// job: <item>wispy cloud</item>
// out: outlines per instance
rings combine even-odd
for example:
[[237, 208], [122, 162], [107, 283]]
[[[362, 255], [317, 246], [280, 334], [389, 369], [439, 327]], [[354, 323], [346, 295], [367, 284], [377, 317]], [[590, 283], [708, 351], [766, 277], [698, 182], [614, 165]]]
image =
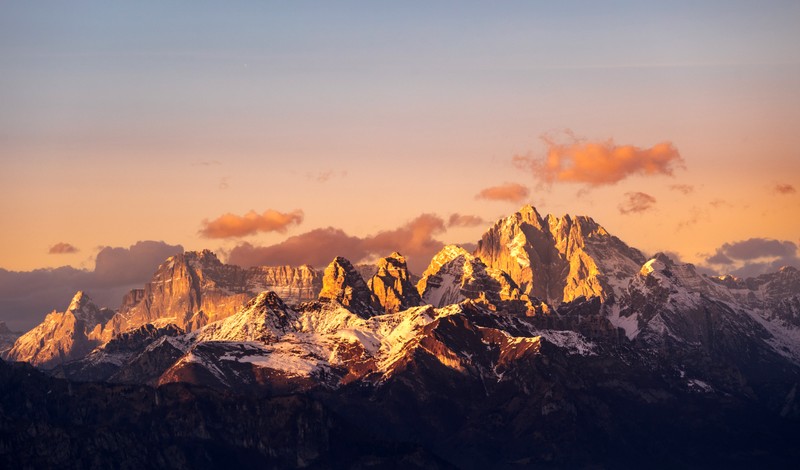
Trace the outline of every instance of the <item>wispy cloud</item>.
[[724, 207], [733, 207], [733, 204], [723, 199], [718, 198], [709, 202], [709, 203], [713, 208], [718, 209]]
[[69, 254], [76, 253], [80, 250], [73, 245], [69, 243], [63, 242], [59, 242], [49, 248], [48, 253], [51, 254]]
[[348, 175], [346, 170], [336, 171], [329, 169], [325, 170], [316, 172], [307, 172], [306, 177], [310, 180], [315, 181], [319, 183], [325, 183], [334, 178], [339, 177], [343, 178]]
[[199, 160], [192, 163], [193, 166], [217, 166], [222, 164], [220, 161], [216, 160]]
[[455, 213], [450, 215], [447, 224], [448, 227], [470, 227], [482, 225], [486, 224], [488, 222], [486, 220], [478, 216]]
[[687, 195], [691, 194], [694, 190], [695, 189], [693, 185], [683, 184], [673, 184], [675, 185], [670, 185], [670, 190], [682, 193], [682, 194]]
[[776, 184], [773, 189], [773, 191], [779, 194], [784, 195], [795, 194], [797, 191], [793, 185], [789, 184]]
[[656, 202], [656, 199], [652, 196], [646, 193], [640, 192], [629, 192], [625, 193], [625, 200], [618, 205], [618, 209], [621, 214], [641, 213], [651, 209]]

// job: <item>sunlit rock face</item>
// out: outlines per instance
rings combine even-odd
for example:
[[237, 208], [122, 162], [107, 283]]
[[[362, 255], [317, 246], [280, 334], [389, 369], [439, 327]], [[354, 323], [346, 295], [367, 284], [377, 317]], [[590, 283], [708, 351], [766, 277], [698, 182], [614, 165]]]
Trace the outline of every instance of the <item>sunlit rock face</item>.
[[394, 313], [412, 307], [419, 306], [422, 302], [416, 287], [412, 282], [408, 270], [405, 257], [395, 251], [390, 256], [380, 259], [377, 264], [377, 272], [368, 281], [368, 287], [383, 308], [384, 313]]
[[346, 308], [366, 318], [376, 314], [382, 309], [380, 303], [375, 297], [359, 273], [348, 260], [342, 257], [336, 257], [324, 271], [322, 286], [319, 296], [320, 302], [337, 302]]
[[171, 257], [160, 266], [149, 283], [141, 290], [134, 290], [125, 297], [119, 312], [103, 330], [103, 339], [108, 340], [115, 334], [149, 323], [157, 325], [174, 324], [188, 331], [197, 329], [207, 324], [230, 316], [258, 293], [269, 290], [274, 291], [288, 302], [297, 303], [315, 299], [322, 286], [322, 277], [310, 266], [292, 267], [288, 266], [243, 268], [224, 264], [209, 250], [199, 252], [188, 252]]
[[111, 310], [98, 308], [84, 292], [78, 291], [65, 311], [49, 313], [41, 324], [18, 338], [11, 349], [6, 353], [5, 358], [12, 361], [25, 361], [42, 368], [52, 368], [71, 360], [82, 357], [100, 343], [100, 333], [102, 326], [113, 314]]
[[542, 217], [533, 206], [527, 205], [517, 212], [496, 222], [482, 237], [474, 254], [488, 266], [508, 273], [523, 293], [553, 304], [570, 301], [580, 297], [598, 297], [604, 301], [615, 294], [619, 296], [627, 285], [627, 281], [634, 275], [645, 260], [642, 254], [608, 233], [604, 228], [588, 217], [566, 215], [560, 218], [550, 215]]
[[504, 301], [518, 301], [523, 298], [515, 282], [505, 272], [487, 267], [481, 260], [473, 256], [461, 247], [454, 245], [448, 245], [436, 254], [418, 282], [417, 288], [421, 295], [423, 302], [437, 307], [441, 307], [459, 302], [466, 299], [484, 300], [493, 305], [498, 306]]

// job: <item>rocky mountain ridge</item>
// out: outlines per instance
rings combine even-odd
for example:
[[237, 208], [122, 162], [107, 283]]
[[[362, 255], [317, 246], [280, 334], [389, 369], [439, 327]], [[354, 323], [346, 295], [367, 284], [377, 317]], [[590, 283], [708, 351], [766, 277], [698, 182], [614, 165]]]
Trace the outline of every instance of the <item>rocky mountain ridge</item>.
[[[351, 428], [382, 441], [422, 445], [431, 456], [459, 467], [520, 466], [580, 467], [600, 462], [606, 466], [639, 466], [656, 461], [672, 466], [757, 463], [767, 455], [777, 467], [791, 461], [792, 452], [774, 447], [800, 431], [800, 337], [796, 305], [800, 296], [800, 273], [791, 267], [753, 279], [711, 278], [660, 253], [647, 260], [587, 217], [542, 217], [530, 205], [490, 227], [473, 255], [458, 246], [447, 246], [436, 255], [415, 286], [399, 252], [379, 260], [374, 269], [360, 268], [336, 256], [319, 279], [318, 295], [289, 302], [245, 270], [220, 263], [209, 251], [167, 259], [146, 288], [130, 292], [118, 313], [100, 310], [81, 292], [64, 313], [57, 313], [16, 342], [9, 359], [27, 357], [52, 375], [72, 381], [147, 387], [155, 391], [194, 385], [221, 395], [310, 397]], [[326, 424], [316, 420], [304, 433], [319, 433]], [[319, 456], [304, 454], [304, 462], [323, 462]], [[298, 274], [296, 287], [314, 278]], [[108, 330], [131, 326], [105, 339]]]

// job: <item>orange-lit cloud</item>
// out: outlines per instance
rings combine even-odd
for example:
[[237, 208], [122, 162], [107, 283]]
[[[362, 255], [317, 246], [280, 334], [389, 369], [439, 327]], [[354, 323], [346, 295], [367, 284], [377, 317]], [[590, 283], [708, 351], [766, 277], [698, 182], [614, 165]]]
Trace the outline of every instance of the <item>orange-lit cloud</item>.
[[430, 260], [444, 245], [441, 241], [434, 239], [434, 235], [442, 233], [446, 230], [444, 219], [432, 214], [423, 214], [393, 230], [379, 232], [375, 235], [360, 237], [348, 235], [343, 230], [332, 227], [317, 229], [291, 237], [275, 245], [260, 247], [247, 243], [242, 243], [231, 250], [228, 256], [228, 263], [244, 266], [265, 265], [294, 265], [307, 264], [318, 267], [324, 267], [336, 256], [342, 256], [354, 263], [363, 262], [377, 256], [383, 256], [397, 250], [407, 257], [409, 267], [418, 274], [424, 270]]
[[252, 210], [243, 216], [227, 213], [211, 221], [203, 220], [203, 228], [198, 232], [203, 236], [209, 238], [226, 238], [241, 237], [261, 232], [274, 232], [285, 233], [290, 225], [303, 223], [304, 214], [302, 210], [297, 210], [287, 213], [283, 213], [269, 209], [260, 214]]
[[683, 166], [683, 160], [675, 146], [669, 142], [663, 142], [649, 148], [642, 148], [631, 145], [616, 145], [612, 139], [599, 142], [589, 142], [575, 138], [572, 133], [566, 132], [567, 143], [559, 143], [549, 136], [541, 136], [548, 148], [546, 157], [542, 159], [518, 155], [513, 157], [513, 162], [517, 167], [530, 170], [537, 179], [544, 183], [565, 182], [580, 183], [592, 186], [613, 184], [633, 175], [673, 175], [674, 168]]
[[789, 184], [776, 184], [773, 189], [776, 193], [785, 195], [792, 194], [796, 193], [797, 191], [795, 187], [793, 185]]
[[63, 242], [59, 242], [49, 248], [48, 253], [51, 254], [68, 254], [75, 253], [79, 251], [76, 247], [69, 243]]
[[625, 195], [625, 200], [617, 207], [621, 214], [640, 213], [651, 209], [656, 202], [656, 199], [652, 196], [646, 193], [640, 192], [627, 192]]
[[679, 192], [685, 195], [691, 194], [694, 190], [694, 186], [693, 185], [683, 184], [676, 184], [669, 186], [671, 190]]
[[514, 183], [504, 183], [504, 184], [497, 186], [485, 188], [476, 195], [476, 199], [483, 199], [501, 201], [505, 201], [517, 203], [524, 201], [530, 195], [530, 190], [526, 187], [520, 184]]
[[448, 227], [472, 227], [486, 224], [487, 222], [482, 218], [478, 216], [463, 214], [455, 213], [450, 215], [447, 224]]

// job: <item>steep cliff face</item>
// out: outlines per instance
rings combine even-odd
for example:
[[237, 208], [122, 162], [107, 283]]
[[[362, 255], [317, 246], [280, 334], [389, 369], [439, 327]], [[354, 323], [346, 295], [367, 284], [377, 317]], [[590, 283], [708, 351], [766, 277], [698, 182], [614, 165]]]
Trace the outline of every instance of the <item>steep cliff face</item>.
[[310, 266], [255, 267], [247, 269], [221, 263], [212, 252], [206, 250], [201, 252], [187, 252], [170, 258], [158, 268], [152, 280], [141, 290], [135, 290], [127, 295], [119, 312], [103, 330], [103, 339], [108, 340], [114, 335], [139, 326], [150, 323], [157, 325], [174, 324], [188, 331], [197, 329], [207, 324], [227, 317], [238, 311], [244, 304], [258, 293], [269, 290], [277, 293], [289, 303], [298, 303], [316, 298], [322, 286], [322, 277]]
[[376, 274], [370, 278], [367, 285], [382, 307], [385, 313], [393, 313], [420, 305], [422, 301], [416, 287], [412, 282], [409, 274], [405, 258], [401, 254], [394, 252], [389, 256], [378, 261]]
[[318, 298], [322, 302], [336, 302], [355, 313], [366, 318], [376, 314], [381, 310], [381, 306], [359, 273], [347, 259], [337, 256], [324, 271], [323, 285]]
[[5, 359], [13, 361], [25, 361], [42, 368], [51, 368], [85, 355], [101, 342], [100, 338], [102, 325], [114, 314], [111, 310], [98, 308], [84, 292], [78, 291], [64, 312], [51, 312], [41, 324], [18, 338], [11, 349], [5, 355]]
[[175, 324], [186, 330], [193, 330], [213, 321], [232, 315], [253, 295], [247, 288], [244, 272], [241, 268], [222, 264], [214, 254], [206, 250], [202, 252], [188, 252], [168, 258], [157, 270], [152, 280], [146, 285], [142, 294], [133, 294], [141, 299], [129, 307], [125, 305], [104, 330], [104, 339], [109, 340], [116, 334], [149, 323], [156, 325]]
[[289, 304], [296, 304], [316, 299], [322, 287], [322, 273], [307, 265], [295, 266], [262, 266], [249, 268], [245, 273], [247, 290], [254, 292], [272, 291]]
[[515, 214], [500, 220], [483, 235], [474, 254], [488, 266], [508, 273], [523, 293], [553, 304], [570, 301], [580, 297], [598, 297], [604, 301], [614, 294], [618, 296], [623, 292], [628, 280], [634, 275], [645, 260], [641, 253], [625, 244], [591, 219], [583, 216], [573, 217], [566, 215], [560, 218], [550, 215], [543, 217], [529, 204]]

